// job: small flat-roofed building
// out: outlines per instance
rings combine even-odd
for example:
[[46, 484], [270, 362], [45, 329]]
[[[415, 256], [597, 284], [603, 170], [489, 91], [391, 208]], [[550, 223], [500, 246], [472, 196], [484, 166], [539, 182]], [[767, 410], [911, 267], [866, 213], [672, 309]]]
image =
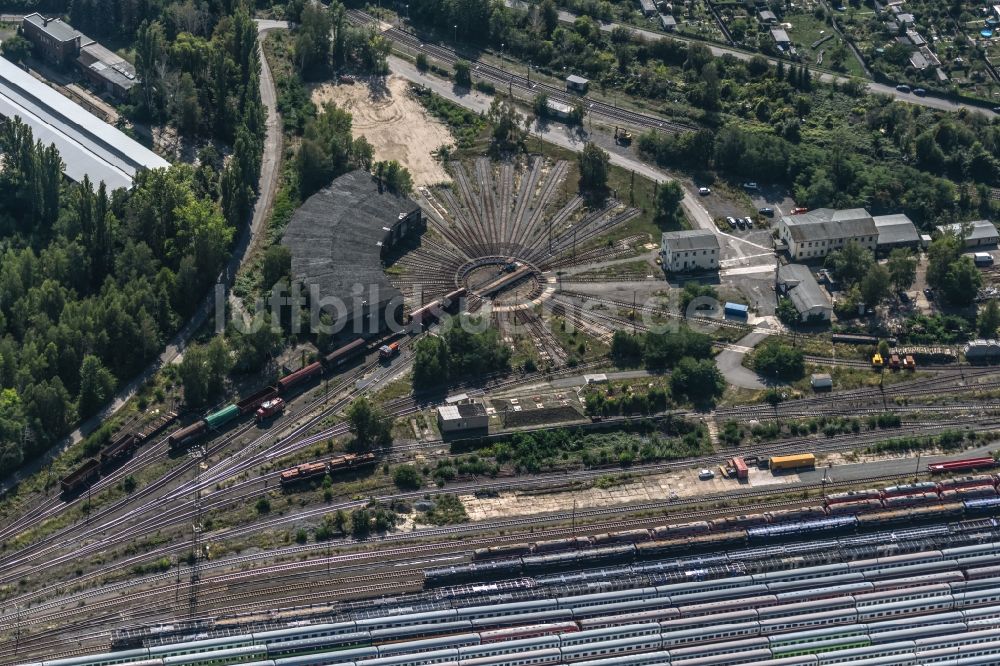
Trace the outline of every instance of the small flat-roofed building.
[[782, 216], [777, 225], [780, 239], [786, 243], [790, 257], [797, 261], [819, 259], [853, 241], [872, 251], [876, 250], [878, 231], [871, 216], [864, 208], [837, 210], [826, 208], [821, 208], [798, 215]]
[[63, 174], [72, 181], [81, 182], [86, 175], [94, 186], [103, 181], [109, 190], [132, 187], [136, 174], [143, 169], [167, 168], [168, 162], [112, 126], [104, 122], [6, 59], [0, 58], [0, 117], [9, 118], [17, 117], [31, 128], [35, 139], [46, 145], [54, 144], [63, 162]]
[[812, 322], [829, 321], [833, 311], [832, 304], [826, 293], [818, 284], [808, 267], [800, 264], [789, 264], [778, 267], [776, 289], [778, 293], [790, 299], [795, 307], [802, 322]]
[[36, 12], [25, 16], [22, 21], [22, 31], [25, 37], [34, 45], [36, 50], [45, 59], [57, 65], [66, 65], [76, 58], [82, 46], [93, 42], [91, 40], [68, 24], [57, 18], [47, 18]]
[[670, 272], [680, 272], [702, 270], [717, 270], [719, 265], [720, 244], [715, 234], [709, 231], [697, 230], [663, 232], [661, 239], [661, 250], [662, 264], [665, 271]]
[[667, 32], [674, 32], [677, 27], [677, 22], [675, 18], [670, 14], [660, 14], [660, 20], [662, 29]]
[[640, 9], [644, 16], [648, 17], [652, 17], [657, 13], [657, 9], [654, 0], [638, 0]]
[[961, 234], [963, 228], [967, 227], [967, 232], [965, 235], [965, 243], [966, 247], [976, 247], [997, 245], [999, 236], [994, 224], [988, 220], [978, 220], [966, 223], [957, 223], [945, 225], [937, 227], [938, 231], [942, 233], [948, 233]]
[[107, 93], [119, 99], [124, 99], [128, 96], [129, 92], [138, 82], [134, 67], [127, 61], [102, 45], [95, 42], [81, 48], [77, 63], [80, 70], [90, 83], [99, 90]]
[[483, 405], [476, 401], [469, 401], [437, 407], [438, 426], [442, 436], [479, 435], [488, 433], [489, 417]]
[[781, 28], [771, 28], [770, 33], [777, 46], [784, 49], [790, 47], [791, 41], [786, 31]]
[[390, 283], [383, 270], [383, 253], [404, 237], [423, 228], [423, 220], [419, 206], [409, 198], [382, 188], [371, 174], [361, 169], [341, 176], [305, 201], [294, 213], [281, 241], [292, 252], [291, 276], [303, 289], [303, 295], [313, 307], [323, 307], [337, 333], [345, 330], [357, 334], [373, 334], [390, 326], [402, 328], [402, 293]]
[[915, 248], [920, 246], [920, 235], [912, 221], [904, 214], [893, 214], [872, 217], [878, 232], [877, 248], [881, 251], [887, 251], [894, 248], [903, 247], [910, 247]]
[[758, 12], [758, 18], [761, 23], [767, 25], [772, 25], [777, 23], [778, 21], [777, 17], [774, 12], [768, 9], [764, 9]]
[[589, 84], [589, 79], [575, 75], [571, 75], [566, 78], [566, 86], [569, 91], [583, 94], [587, 92]]
[[914, 51], [910, 56], [909, 60], [911, 65], [916, 69], [921, 71], [925, 69], [929, 66], [929, 62], [920, 51]]

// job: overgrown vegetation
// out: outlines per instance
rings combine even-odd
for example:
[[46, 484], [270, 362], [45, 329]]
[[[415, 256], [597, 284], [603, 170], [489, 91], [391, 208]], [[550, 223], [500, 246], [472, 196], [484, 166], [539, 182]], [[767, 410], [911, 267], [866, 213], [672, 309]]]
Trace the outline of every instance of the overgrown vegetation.
[[510, 350], [502, 341], [496, 328], [480, 326], [474, 318], [464, 316], [452, 319], [445, 333], [440, 336], [427, 336], [418, 341], [414, 349], [413, 384], [415, 389], [427, 389], [495, 372], [510, 370]]

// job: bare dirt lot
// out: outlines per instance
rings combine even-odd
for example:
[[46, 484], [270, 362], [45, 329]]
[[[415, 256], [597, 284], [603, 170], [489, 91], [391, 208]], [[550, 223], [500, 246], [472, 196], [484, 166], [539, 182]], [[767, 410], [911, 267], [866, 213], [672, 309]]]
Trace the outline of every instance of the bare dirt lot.
[[364, 136], [373, 145], [376, 160], [396, 160], [410, 171], [416, 186], [450, 182], [451, 178], [440, 163], [434, 159], [432, 152], [444, 144], [453, 145], [453, 140], [447, 126], [427, 114], [422, 106], [409, 95], [407, 80], [390, 75], [384, 88], [363, 82], [348, 85], [325, 83], [315, 88], [312, 93], [312, 101], [318, 106], [331, 101], [353, 114], [352, 132], [355, 137]]

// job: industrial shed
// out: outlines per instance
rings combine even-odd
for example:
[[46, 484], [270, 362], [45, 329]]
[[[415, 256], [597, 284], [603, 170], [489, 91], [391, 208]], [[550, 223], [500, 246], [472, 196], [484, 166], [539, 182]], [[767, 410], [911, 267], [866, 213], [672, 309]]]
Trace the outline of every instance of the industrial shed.
[[281, 241], [292, 253], [291, 275], [294, 281], [301, 285], [309, 303], [323, 308], [331, 316], [338, 331], [350, 331], [359, 334], [377, 333], [391, 324], [402, 325], [402, 293], [388, 281], [383, 271], [383, 253], [409, 234], [422, 231], [424, 224], [419, 206], [408, 197], [387, 191], [368, 171], [358, 170], [337, 178], [326, 188], [310, 197], [293, 215]]
[[86, 175], [94, 185], [104, 182], [109, 190], [132, 187], [136, 173], [143, 169], [167, 168], [168, 162], [115, 128], [101, 120], [6, 59], [0, 58], [0, 116], [7, 118], [18, 117], [32, 129], [34, 138], [46, 145], [55, 144], [64, 164], [63, 175], [76, 182], [81, 182]]
[[988, 220], [978, 220], [972, 222], [948, 224], [937, 227], [938, 231], [942, 233], [950, 233], [961, 234], [963, 227], [968, 227], [968, 232], [965, 236], [965, 241], [966, 247], [973, 247], [997, 245], [998, 241], [998, 231], [994, 224]]
[[789, 264], [780, 266], [777, 273], [777, 292], [791, 300], [803, 322], [814, 321], [829, 321], [833, 312], [832, 304], [823, 289], [822, 290], [808, 267], [800, 264]]
[[913, 222], [904, 214], [893, 214], [873, 217], [878, 234], [877, 247], [878, 251], [887, 251], [895, 248], [906, 247], [915, 248], [920, 246], [921, 242], [920, 235]]
[[468, 401], [455, 404], [449, 404], [437, 408], [438, 414], [438, 424], [441, 434], [445, 436], [484, 434], [488, 432], [489, 417], [483, 405], [474, 401]]

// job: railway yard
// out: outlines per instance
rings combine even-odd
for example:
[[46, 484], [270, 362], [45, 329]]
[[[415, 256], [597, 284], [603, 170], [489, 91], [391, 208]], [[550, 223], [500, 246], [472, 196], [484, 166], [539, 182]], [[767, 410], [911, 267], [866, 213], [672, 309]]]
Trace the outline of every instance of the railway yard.
[[[579, 192], [577, 161], [551, 149], [501, 159], [444, 148], [405, 203], [364, 245], [376, 274], [401, 294], [402, 325], [292, 341], [267, 371], [229, 383], [212, 408], [187, 406], [177, 390], [129, 411], [0, 498], [0, 666], [539, 666], [731, 666], [984, 666], [1000, 664], [1000, 348], [992, 339], [957, 345], [906, 345], [904, 340], [782, 324], [775, 313], [770, 249], [715, 229], [717, 276], [692, 292], [662, 269], [661, 224], [650, 209], [662, 184], [619, 169], [601, 204]], [[476, 77], [498, 87], [567, 104], [581, 97], [476, 60]], [[686, 124], [583, 97], [597, 119], [676, 135], [694, 130]], [[797, 381], [764, 374], [749, 338], [756, 334], [799, 358]], [[397, 47], [454, 66], [457, 52], [381, 23], [380, 34]], [[446, 376], [463, 358], [496, 351], [503, 369]], [[755, 382], [744, 387], [723, 371], [720, 354], [736, 354]], [[364, 440], [357, 405], [385, 419], [383, 436]], [[324, 93], [345, 100], [365, 86], [349, 75], [350, 84]], [[728, 303], [760, 314], [728, 318], [716, 297]], [[372, 17], [353, 8], [344, 14], [353, 25], [368, 25]], [[496, 336], [474, 334], [452, 335], [457, 327], [474, 324]], [[691, 300], [711, 293], [714, 305], [705, 310]], [[825, 374], [828, 391], [810, 383]]]
[[[992, 446], [1000, 427], [994, 400], [1000, 385], [997, 368], [949, 360], [890, 375], [892, 381], [769, 402], [728, 400], [709, 409], [675, 405], [640, 420], [615, 415], [588, 419], [582, 399], [593, 381], [652, 387], [662, 373], [616, 372], [604, 351], [618, 329], [640, 334], [684, 319], [660, 280], [642, 304], [572, 285], [575, 275], [649, 254], [650, 235], [632, 224], [641, 212], [613, 198], [593, 210], [568, 186], [570, 163], [537, 156], [520, 164], [479, 159], [446, 165], [455, 185], [418, 188], [428, 231], [390, 263], [386, 276], [403, 293], [409, 323], [404, 331], [342, 343], [204, 416], [163, 408], [122, 423], [107, 443], [66, 471], [7, 502], [0, 532], [0, 663], [74, 666], [113, 664], [305, 666], [331, 664], [775, 664], [988, 664], [1000, 653], [1000, 524]], [[447, 391], [413, 391], [407, 384], [416, 344], [461, 312], [486, 316], [511, 348], [537, 360], [540, 368], [453, 383]], [[493, 441], [560, 430], [579, 438], [632, 437], [637, 447], [658, 440], [689, 448], [624, 464], [562, 455], [530, 469], [496, 460], [493, 472], [464, 468]], [[352, 436], [343, 412], [362, 395], [370, 395], [401, 428], [388, 448], [360, 453], [343, 451]], [[453, 440], [434, 424], [438, 409], [457, 395], [492, 405], [487, 440]], [[835, 355], [808, 354], [807, 363], [856, 373], [874, 373], [864, 354], [851, 353], [850, 340], [831, 340]], [[359, 535], [336, 516], [391, 511], [396, 525]], [[713, 320], [712, 347], [720, 352], [753, 327], [744, 322]], [[442, 504], [444, 497], [460, 505], [463, 518], [434, 522], [413, 507]], [[395, 470], [422, 467], [425, 487], [394, 484]], [[571, 365], [565, 327], [576, 329], [589, 351]], [[747, 441], [727, 441], [717, 435], [724, 425], [747, 431]], [[840, 430], [809, 429], [817, 420]], [[555, 427], [547, 410], [568, 421]], [[748, 434], [773, 426], [767, 438]]]

